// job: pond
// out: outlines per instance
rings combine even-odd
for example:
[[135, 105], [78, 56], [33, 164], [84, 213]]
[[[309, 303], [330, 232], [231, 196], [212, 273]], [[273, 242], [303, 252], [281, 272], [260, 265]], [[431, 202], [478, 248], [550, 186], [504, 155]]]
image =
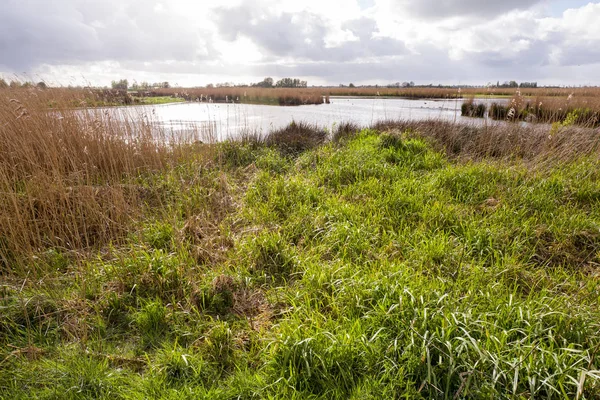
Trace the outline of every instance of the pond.
[[[234, 138], [245, 132], [266, 133], [274, 129], [283, 127], [294, 121], [303, 121], [329, 129], [334, 129], [336, 125], [345, 122], [353, 122], [365, 128], [378, 121], [392, 119], [416, 120], [439, 119], [476, 124], [484, 123], [484, 119], [461, 117], [461, 106], [464, 99], [435, 99], [365, 98], [331, 97], [331, 104], [311, 105], [288, 107], [260, 105], [213, 103], [200, 103], [194, 102], [117, 108], [125, 115], [133, 116], [137, 113], [144, 115], [168, 132], [174, 134], [194, 131], [207, 138], [220, 141], [229, 138]], [[480, 99], [476, 102], [492, 103], [504, 101], [496, 99]]]

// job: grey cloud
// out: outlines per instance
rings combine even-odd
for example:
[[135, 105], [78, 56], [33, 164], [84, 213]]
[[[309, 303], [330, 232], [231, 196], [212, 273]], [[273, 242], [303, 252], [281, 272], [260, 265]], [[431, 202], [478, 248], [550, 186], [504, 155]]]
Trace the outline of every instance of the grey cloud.
[[[467, 57], [470, 61], [480, 65], [496, 68], [535, 68], [548, 65], [550, 62], [549, 55], [552, 47], [551, 43], [538, 40], [530, 40], [524, 37], [522, 39], [531, 41], [528, 48], [523, 50], [514, 52], [502, 51], [486, 51], [472, 52], [468, 53]], [[515, 37], [511, 39], [515, 42], [521, 38]]]
[[414, 16], [427, 19], [442, 19], [447, 17], [466, 16], [497, 16], [518, 9], [523, 10], [542, 2], [542, 0], [512, 0], [496, 1], [492, 0], [488, 1], [482, 0], [420, 0], [416, 1], [410, 0], [396, 0], [392, 3], [396, 3], [400, 10]]
[[0, 15], [0, 63], [15, 71], [27, 70], [35, 67], [42, 63], [59, 64], [74, 64], [91, 61], [153, 60], [176, 59], [192, 60], [214, 57], [218, 52], [202, 39], [200, 33], [191, 27], [185, 27], [176, 16], [159, 14], [146, 1], [134, 0], [124, 3], [117, 0], [109, 0], [99, 3], [76, 0], [70, 1], [64, 0], [54, 1], [50, 4], [32, 0], [9, 0], [3, 6]]
[[[155, 11], [153, 2], [142, 0], [56, 0], [44, 2], [37, 0], [4, 0], [0, 14], [0, 70], [19, 72], [35, 70], [41, 64], [74, 66], [66, 70], [97, 68], [100, 61], [116, 61], [103, 69], [113, 74], [126, 73], [131, 77], [137, 72], [150, 76], [197, 76], [201, 85], [201, 75], [222, 76], [222, 81], [237, 81], [239, 76], [304, 77], [313, 82], [318, 78], [329, 83], [414, 81], [420, 83], [455, 82], [483, 82], [501, 80], [542, 80], [546, 75], [570, 78], [572, 72], [586, 71], [595, 80], [592, 65], [600, 63], [600, 47], [596, 41], [577, 42], [562, 27], [538, 39], [538, 22], [529, 14], [500, 18], [496, 16], [517, 9], [526, 9], [543, 0], [507, 0], [503, 2], [476, 0], [389, 0], [407, 20], [421, 19], [423, 30], [431, 20], [457, 16], [473, 17], [468, 24], [439, 24], [438, 31], [462, 39], [461, 35], [476, 35], [474, 41], [468, 41], [463, 60], [456, 61], [449, 58], [450, 48], [442, 48], [444, 40], [437, 41], [439, 48], [430, 43], [412, 43], [410, 51], [403, 40], [378, 36], [378, 21], [365, 17], [344, 22], [341, 27], [357, 38], [328, 49], [324, 39], [333, 30], [327, 17], [308, 12], [274, 14], [262, 6], [260, 0], [250, 0], [235, 8], [221, 8], [211, 11], [217, 30], [198, 29], [191, 16], [183, 21], [180, 16]], [[262, 50], [262, 63], [229, 64], [213, 46], [217, 38], [233, 41], [238, 37], [248, 38]], [[530, 44], [526, 50], [512, 51], [520, 40], [527, 40]], [[363, 8], [372, 5], [372, 0], [359, 0]]]
[[353, 82], [357, 83], [369, 81], [373, 82], [390, 83], [406, 81], [414, 81], [420, 84], [455, 83], [483, 83], [509, 80], [526, 81], [539, 81], [546, 76], [546, 71], [550, 66], [543, 64], [537, 64], [528, 69], [526, 64], [515, 63], [504, 60], [497, 64], [491, 62], [491, 58], [498, 56], [492, 53], [473, 54], [460, 61], [450, 59], [446, 51], [433, 46], [423, 46], [418, 54], [414, 54], [404, 57], [388, 57], [366, 62], [317, 62], [288, 65], [269, 64], [254, 68], [267, 75], [280, 76], [299, 76], [321, 78], [333, 84]]
[[600, 43], [596, 42], [585, 41], [574, 44], [572, 43], [559, 46], [562, 50], [558, 60], [561, 66], [576, 66], [600, 64]]
[[269, 55], [273, 57], [289, 57], [294, 59], [316, 61], [352, 61], [360, 58], [375, 57], [404, 54], [408, 52], [405, 44], [401, 41], [390, 38], [372, 38], [376, 24], [374, 20], [365, 18], [347, 22], [342, 28], [352, 32], [359, 40], [345, 42], [335, 47], [326, 47], [325, 38], [329, 31], [328, 22], [317, 15], [305, 12], [295, 14], [285, 13], [278, 15], [265, 14], [251, 4], [251, 2], [239, 7], [226, 9], [222, 8], [215, 11], [220, 32], [226, 40], [234, 40], [239, 36], [247, 37], [263, 49]]

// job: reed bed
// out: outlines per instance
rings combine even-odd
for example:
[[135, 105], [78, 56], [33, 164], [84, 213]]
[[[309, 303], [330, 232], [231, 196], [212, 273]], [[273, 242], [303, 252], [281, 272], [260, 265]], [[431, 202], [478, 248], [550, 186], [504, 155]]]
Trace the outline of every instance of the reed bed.
[[412, 98], [467, 98], [476, 96], [479, 97], [501, 97], [512, 98], [518, 94], [527, 97], [561, 97], [566, 98], [570, 95], [577, 97], [583, 97], [596, 98], [600, 97], [600, 88], [593, 87], [587, 88], [506, 88], [488, 87], [472, 88], [421, 87], [393, 88], [381, 86], [382, 87], [361, 87], [351, 88], [347, 87], [335, 88], [324, 88], [319, 90], [332, 96], [382, 96]]
[[124, 234], [148, 194], [142, 186], [125, 184], [141, 174], [163, 169], [184, 156], [184, 140], [191, 144], [199, 138], [192, 134], [183, 139], [172, 139], [155, 127], [147, 115], [131, 113], [123, 119], [107, 111], [86, 110], [73, 108], [73, 103], [87, 104], [89, 92], [54, 89], [49, 91], [23, 90], [0, 94], [0, 205], [0, 264], [4, 272], [9, 272], [17, 266], [23, 255], [33, 256], [47, 248], [58, 248], [66, 250], [81, 250], [116, 240]]
[[515, 96], [505, 103], [493, 102], [489, 107], [485, 104], [476, 102], [474, 98], [470, 98], [462, 103], [461, 110], [461, 116], [483, 118], [489, 116], [492, 120], [517, 121], [525, 121], [531, 123], [538, 123], [555, 124], [555, 128], [562, 126], [575, 125], [592, 128], [600, 127], [600, 100], [593, 97], [576, 98], [571, 94], [565, 98], [553, 97], [538, 97], [534, 99], [527, 98], [518, 91]]
[[227, 102], [232, 103], [260, 104], [286, 106], [308, 105], [313, 104], [317, 105], [330, 102], [328, 96], [322, 94], [320, 90], [299, 88], [297, 89], [275, 88], [233, 87], [226, 87], [224, 88], [201, 88], [159, 89], [149, 92], [150, 95], [166, 95], [184, 98], [189, 101], [212, 102], [223, 103]]
[[551, 166], [571, 161], [581, 157], [600, 157], [600, 132], [596, 129], [575, 126], [571, 125], [554, 128], [532, 124], [527, 125], [496, 123], [492, 122], [487, 125], [456, 124], [450, 121], [429, 120], [421, 121], [407, 121], [392, 120], [377, 122], [372, 128], [381, 131], [407, 132], [411, 135], [429, 140], [435, 148], [450, 157], [472, 160], [494, 159], [507, 160], [519, 160], [536, 167]]
[[518, 94], [506, 104], [492, 104], [490, 111], [490, 117], [494, 119], [503, 120], [509, 120], [548, 123], [557, 123], [571, 125], [580, 125], [594, 128], [600, 126], [600, 99], [592, 97], [575, 97], [571, 94], [564, 98], [554, 97], [538, 97], [534, 99], [524, 98], [522, 95]]

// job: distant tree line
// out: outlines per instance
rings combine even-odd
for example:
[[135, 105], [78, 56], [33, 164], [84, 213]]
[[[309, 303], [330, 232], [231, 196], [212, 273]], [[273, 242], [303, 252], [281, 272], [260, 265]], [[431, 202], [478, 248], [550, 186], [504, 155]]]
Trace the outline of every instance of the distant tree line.
[[275, 87], [286, 88], [306, 88], [307, 86], [307, 81], [303, 81], [299, 79], [288, 78], [284, 78], [280, 80], [275, 84]]
[[132, 84], [131, 87], [132, 90], [148, 90], [156, 88], [162, 88], [166, 89], [171, 88], [170, 82], [166, 81], [164, 82], [157, 82], [153, 83], [143, 82], [137, 83], [137, 82]]
[[[411, 82], [401, 82], [403, 83], [398, 82], [392, 83], [381, 87], [392, 88], [401, 88], [399, 87], [405, 88], [414, 87], [416, 86], [414, 82], [410, 81]], [[349, 85], [340, 84], [339, 87], [342, 88], [348, 87], [349, 88], [356, 88], [356, 85], [353, 83], [349, 83]], [[379, 85], [375, 85], [373, 86], [360, 86], [363, 87], [379, 87]], [[433, 85], [428, 85], [431, 86]]]
[[506, 81], [502, 84], [498, 81], [495, 87], [502, 88], [537, 88], [539, 83], [535, 82], [521, 82], [520, 84], [513, 80], [514, 81]]
[[127, 79], [122, 79], [118, 81], [113, 80], [111, 83], [111, 87], [114, 89], [125, 90], [127, 90], [129, 85]]
[[127, 79], [123, 79], [119, 80], [114, 80], [111, 82], [111, 86], [113, 89], [124, 90], [132, 89], [133, 90], [148, 90], [156, 88], [169, 88], [171, 87], [169, 82], [155, 82], [157, 83], [139, 82], [141, 83], [134, 82], [130, 87]]
[[520, 82], [520, 87], [523, 88], [536, 88], [538, 87], [538, 83], [536, 82], [522, 82], [521, 84]]
[[281, 79], [276, 82], [270, 77], [265, 77], [262, 81], [248, 85], [244, 84], [236, 84], [227, 82], [223, 83], [211, 84], [206, 85], [207, 88], [222, 87], [247, 87], [276, 88], [305, 88], [308, 86], [306, 81], [294, 78], [285, 78]]
[[269, 77], [267, 77], [262, 81], [251, 85], [254, 87], [272, 88], [274, 86], [274, 82], [273, 78]]

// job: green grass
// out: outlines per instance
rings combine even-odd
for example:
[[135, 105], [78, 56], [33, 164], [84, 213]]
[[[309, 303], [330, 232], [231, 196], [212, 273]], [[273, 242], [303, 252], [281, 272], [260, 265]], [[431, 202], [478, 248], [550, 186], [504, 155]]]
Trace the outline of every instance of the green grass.
[[134, 96], [133, 98], [135, 104], [153, 105], [173, 103], [185, 102], [185, 99], [177, 97], [166, 96], [146, 97], [138, 97]]
[[[514, 96], [512, 95], [508, 95], [488, 94], [474, 94], [473, 97], [483, 99], [489, 98], [494, 99], [510, 99]], [[530, 96], [523, 96], [528, 98], [532, 96]]]
[[348, 132], [339, 140], [290, 152], [276, 143], [224, 143], [210, 163], [192, 162], [138, 178], [135, 183], [157, 193], [125, 247], [109, 247], [80, 261], [57, 249], [48, 253], [43, 275], [6, 278], [0, 288], [0, 398], [123, 399], [163, 398], [249, 399], [512, 398], [599, 398], [598, 361], [600, 318], [597, 268], [600, 262], [600, 185], [597, 159], [583, 158], [541, 169], [519, 161], [480, 160], [468, 162], [449, 158], [415, 135], [365, 130], [354, 135]]

